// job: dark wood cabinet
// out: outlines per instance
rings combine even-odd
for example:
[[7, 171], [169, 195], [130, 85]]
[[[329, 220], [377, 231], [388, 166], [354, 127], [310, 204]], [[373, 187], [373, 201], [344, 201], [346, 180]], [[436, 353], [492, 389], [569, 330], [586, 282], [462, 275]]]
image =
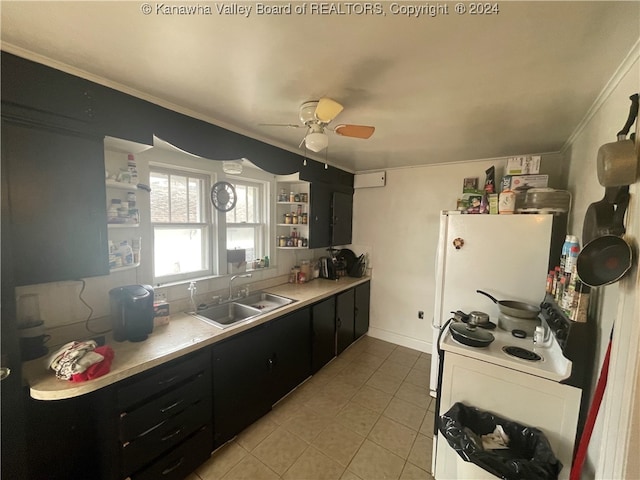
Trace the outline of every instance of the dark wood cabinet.
[[353, 196], [351, 193], [334, 192], [332, 196], [332, 236], [331, 245], [349, 245], [352, 241], [352, 224]]
[[310, 375], [311, 359], [310, 336], [310, 308], [303, 308], [267, 323], [260, 325], [213, 346], [214, 436], [214, 444], [216, 448], [223, 444], [270, 410], [273, 405]]
[[2, 119], [2, 174], [7, 176], [10, 228], [15, 286], [77, 279], [109, 273], [105, 197], [103, 139], [77, 134], [67, 131]]
[[310, 308], [302, 308], [268, 323], [266, 328], [270, 331], [268, 337], [272, 347], [268, 361], [270, 377], [269, 394], [272, 404], [274, 404], [306, 379], [310, 374], [311, 369], [310, 322]]
[[311, 339], [312, 347], [312, 373], [315, 373], [330, 361], [336, 354], [336, 306], [335, 295], [316, 304], [311, 307], [312, 323]]
[[[117, 470], [117, 477], [150, 478], [151, 473], [161, 473], [157, 478], [179, 479], [208, 458], [213, 449], [212, 426], [212, 391], [210, 349], [204, 349], [196, 353], [159, 367], [124, 382], [116, 388], [118, 455], [120, 466]], [[176, 461], [166, 461], [177, 455]]]
[[310, 208], [311, 216], [308, 221], [309, 223], [309, 248], [321, 248], [331, 246], [331, 198], [332, 192], [329, 185], [316, 182], [310, 184]]
[[214, 448], [220, 446], [270, 410], [272, 405], [271, 400], [265, 393], [268, 383], [268, 361], [270, 354], [268, 346], [265, 341], [266, 328], [262, 325], [234, 336], [213, 346], [213, 407], [214, 429]]
[[355, 302], [355, 289], [351, 289], [336, 295], [336, 321], [337, 343], [337, 354], [342, 353], [354, 340], [354, 324]]
[[337, 191], [338, 186], [313, 181], [310, 186], [310, 207], [311, 217], [309, 221], [309, 248], [320, 248], [338, 245], [346, 245], [352, 242], [352, 223], [353, 195], [352, 191]]
[[369, 328], [370, 306], [370, 282], [366, 282], [355, 287], [355, 307], [354, 330], [354, 339], [358, 339], [367, 332]]

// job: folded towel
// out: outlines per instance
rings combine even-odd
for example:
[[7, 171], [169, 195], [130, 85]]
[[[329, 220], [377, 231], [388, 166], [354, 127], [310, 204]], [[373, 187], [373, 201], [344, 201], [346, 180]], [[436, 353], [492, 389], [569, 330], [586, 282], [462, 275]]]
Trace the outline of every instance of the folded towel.
[[56, 372], [56, 377], [62, 379], [67, 380], [71, 379], [72, 375], [84, 371], [89, 365], [83, 364], [78, 362], [88, 353], [96, 349], [97, 343], [92, 340], [81, 342], [74, 341], [68, 343], [51, 356], [49, 360], [49, 367]]
[[71, 380], [73, 382], [82, 382], [100, 377], [108, 373], [115, 355], [113, 350], [110, 346], [107, 345], [95, 348], [94, 353], [104, 358], [100, 361], [91, 365], [83, 372], [72, 375]]

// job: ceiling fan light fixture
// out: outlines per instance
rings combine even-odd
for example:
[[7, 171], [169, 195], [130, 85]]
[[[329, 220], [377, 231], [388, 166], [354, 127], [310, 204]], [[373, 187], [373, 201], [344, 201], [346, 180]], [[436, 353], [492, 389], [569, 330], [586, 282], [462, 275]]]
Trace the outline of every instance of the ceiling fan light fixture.
[[305, 138], [305, 144], [308, 149], [314, 152], [319, 152], [324, 149], [328, 147], [328, 138], [326, 134], [322, 132], [310, 132]]

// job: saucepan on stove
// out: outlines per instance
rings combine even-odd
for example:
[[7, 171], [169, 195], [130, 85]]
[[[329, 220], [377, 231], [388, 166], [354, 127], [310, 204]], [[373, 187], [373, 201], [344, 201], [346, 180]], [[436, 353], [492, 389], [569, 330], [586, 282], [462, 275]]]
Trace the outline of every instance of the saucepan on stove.
[[497, 305], [501, 313], [521, 318], [536, 318], [540, 312], [540, 308], [536, 306], [526, 303], [517, 301], [505, 300], [500, 301], [491, 295], [481, 290], [475, 290], [479, 293], [488, 297]]
[[448, 326], [454, 339], [465, 345], [475, 347], [486, 347], [494, 341], [495, 337], [491, 333], [487, 331], [468, 324], [457, 322], [453, 322]]

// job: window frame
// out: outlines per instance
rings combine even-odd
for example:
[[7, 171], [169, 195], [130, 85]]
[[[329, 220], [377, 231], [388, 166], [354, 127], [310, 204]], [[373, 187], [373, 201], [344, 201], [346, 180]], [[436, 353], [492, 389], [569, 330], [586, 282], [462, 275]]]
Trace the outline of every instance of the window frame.
[[[219, 266], [217, 261], [218, 256], [217, 252], [219, 248], [218, 235], [220, 228], [217, 217], [209, 199], [209, 194], [211, 187], [216, 181], [217, 176], [215, 172], [174, 164], [170, 165], [158, 162], [149, 162], [149, 174], [150, 180], [153, 173], [158, 173], [172, 175], [180, 175], [203, 180], [202, 199], [202, 216], [203, 222], [153, 222], [151, 218], [151, 202], [150, 206], [151, 246], [151, 269], [154, 286], [182, 282], [198, 278], [218, 276]], [[157, 276], [155, 269], [155, 241], [156, 229], [200, 229], [203, 235], [202, 250], [204, 261], [208, 266], [206, 269], [183, 273], [170, 275]]]
[[[258, 191], [254, 201], [259, 222], [227, 222], [226, 218], [226, 214], [224, 215], [225, 227], [225, 242], [228, 237], [228, 232], [229, 228], [244, 229], [252, 229], [254, 232], [254, 243], [256, 251], [261, 251], [261, 256], [254, 259], [264, 258], [265, 255], [269, 255], [270, 249], [270, 243], [269, 243], [271, 223], [269, 198], [271, 185], [269, 182], [259, 179], [228, 175], [226, 180], [235, 187], [238, 185], [243, 185], [249, 187], [257, 187]], [[225, 249], [229, 249], [228, 244]]]

